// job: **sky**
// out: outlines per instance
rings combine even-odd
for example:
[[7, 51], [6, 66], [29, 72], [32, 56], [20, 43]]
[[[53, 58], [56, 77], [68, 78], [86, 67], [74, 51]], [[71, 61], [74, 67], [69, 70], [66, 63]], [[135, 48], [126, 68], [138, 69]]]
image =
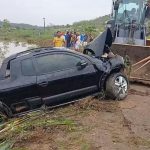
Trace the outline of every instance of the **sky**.
[[25, 23], [29, 24], [42, 26], [43, 24], [43, 18], [46, 18], [46, 25], [52, 24], [59, 25], [64, 25], [83, 20], [88, 20], [96, 18], [100, 16], [103, 16], [107, 14], [110, 14], [111, 10], [111, 8], [112, 0], [0, 0], [0, 20], [8, 19], [10, 22], [17, 23]]

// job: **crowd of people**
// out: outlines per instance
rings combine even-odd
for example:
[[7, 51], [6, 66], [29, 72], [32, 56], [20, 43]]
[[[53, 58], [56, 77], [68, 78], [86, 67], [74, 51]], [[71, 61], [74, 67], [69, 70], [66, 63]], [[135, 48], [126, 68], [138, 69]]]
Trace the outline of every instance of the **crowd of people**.
[[93, 38], [91, 34], [80, 34], [76, 32], [71, 32], [67, 31], [66, 33], [60, 32], [62, 31], [57, 31], [53, 40], [53, 46], [56, 47], [65, 47], [73, 49], [77, 51], [81, 50], [79, 49], [85, 46], [90, 42], [94, 39]]

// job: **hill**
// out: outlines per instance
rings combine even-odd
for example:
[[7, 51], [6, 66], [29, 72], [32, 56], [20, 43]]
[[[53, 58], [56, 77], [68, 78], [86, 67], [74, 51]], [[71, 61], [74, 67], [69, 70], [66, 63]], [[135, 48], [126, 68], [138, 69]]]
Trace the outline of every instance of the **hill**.
[[71, 25], [67, 24], [69, 25], [60, 25], [62, 26], [58, 25], [60, 26], [57, 25], [50, 27], [54, 29], [65, 30], [77, 31], [82, 32], [102, 32], [104, 29], [106, 22], [107, 21], [108, 21], [110, 17], [108, 16], [110, 15], [105, 15], [105, 16], [94, 18], [96, 19], [88, 20], [82, 20], [84, 21], [75, 22]]
[[[0, 27], [3, 27], [1, 28], [0, 29], [0, 40], [3, 41], [5, 40], [10, 41], [22, 41], [29, 42], [35, 44], [35, 41], [51, 40], [52, 39], [54, 35], [58, 30], [63, 32], [70, 31], [75, 31], [81, 33], [91, 33], [94, 37], [98, 35], [99, 33], [104, 31], [106, 21], [109, 20], [109, 16], [107, 14], [106, 16], [100, 17], [90, 20], [85, 20], [73, 23], [72, 25], [66, 24], [68, 25], [55, 25], [47, 26], [45, 30], [44, 29], [44, 28], [39, 26], [35, 26], [28, 24], [20, 23], [22, 24], [16, 23], [10, 23], [8, 20], [0, 21]], [[49, 41], [48, 42], [49, 44]]]
[[[29, 24], [21, 23], [10, 23], [10, 26], [13, 28], [18, 28], [31, 29], [38, 29], [43, 27], [38, 26], [34, 26]], [[0, 21], [0, 27], [2, 27], [3, 23], [3, 21]]]
[[98, 28], [101, 26], [103, 26], [101, 27], [105, 26], [105, 22], [109, 20], [110, 16], [109, 18], [109, 15], [104, 16], [100, 17], [90, 20], [87, 20], [73, 23], [73, 26], [86, 26], [84, 25], [89, 26], [94, 26]]
[[[109, 15], [107, 15], [105, 16], [100, 17], [90, 20], [85, 20], [77, 22], [75, 22], [71, 25], [67, 24], [69, 25], [52, 25], [49, 27], [47, 28], [56, 28], [54, 29], [60, 28], [58, 29], [65, 28], [72, 28], [79, 29], [87, 27], [90, 27], [88, 26], [96, 28], [101, 29], [105, 26], [105, 23], [108, 19], [109, 21]], [[38, 26], [34, 26], [29, 24], [21, 23], [10, 23], [10, 26], [14, 28], [18, 28], [29, 29], [41, 29], [44, 27]], [[0, 28], [3, 24], [3, 21], [0, 21]]]

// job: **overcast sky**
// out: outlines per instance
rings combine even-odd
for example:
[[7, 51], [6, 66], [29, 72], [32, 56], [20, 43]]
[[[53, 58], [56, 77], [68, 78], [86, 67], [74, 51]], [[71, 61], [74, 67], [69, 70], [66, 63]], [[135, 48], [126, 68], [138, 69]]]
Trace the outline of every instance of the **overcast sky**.
[[111, 10], [111, 8], [112, 0], [0, 0], [0, 20], [7, 19], [11, 22], [20, 23], [26, 23], [34, 25], [43, 25], [43, 19], [41, 18], [45, 17], [46, 19], [46, 25], [49, 25], [50, 23], [62, 25], [63, 24], [72, 24], [72, 23], [77, 21], [84, 20], [94, 19], [94, 18], [108, 14], [110, 14]]

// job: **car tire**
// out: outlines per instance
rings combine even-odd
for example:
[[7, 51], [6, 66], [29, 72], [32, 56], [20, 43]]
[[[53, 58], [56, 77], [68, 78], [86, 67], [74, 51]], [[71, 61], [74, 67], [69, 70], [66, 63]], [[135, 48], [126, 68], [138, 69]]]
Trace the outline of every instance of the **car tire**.
[[4, 122], [8, 120], [8, 118], [11, 118], [12, 117], [12, 113], [11, 112], [5, 104], [2, 104], [0, 101], [0, 122]]
[[119, 72], [120, 73], [115, 73], [109, 76], [109, 77], [106, 82], [106, 97], [109, 98], [113, 99], [114, 100], [124, 100], [127, 96], [128, 95], [129, 83], [127, 78], [123, 73]]

